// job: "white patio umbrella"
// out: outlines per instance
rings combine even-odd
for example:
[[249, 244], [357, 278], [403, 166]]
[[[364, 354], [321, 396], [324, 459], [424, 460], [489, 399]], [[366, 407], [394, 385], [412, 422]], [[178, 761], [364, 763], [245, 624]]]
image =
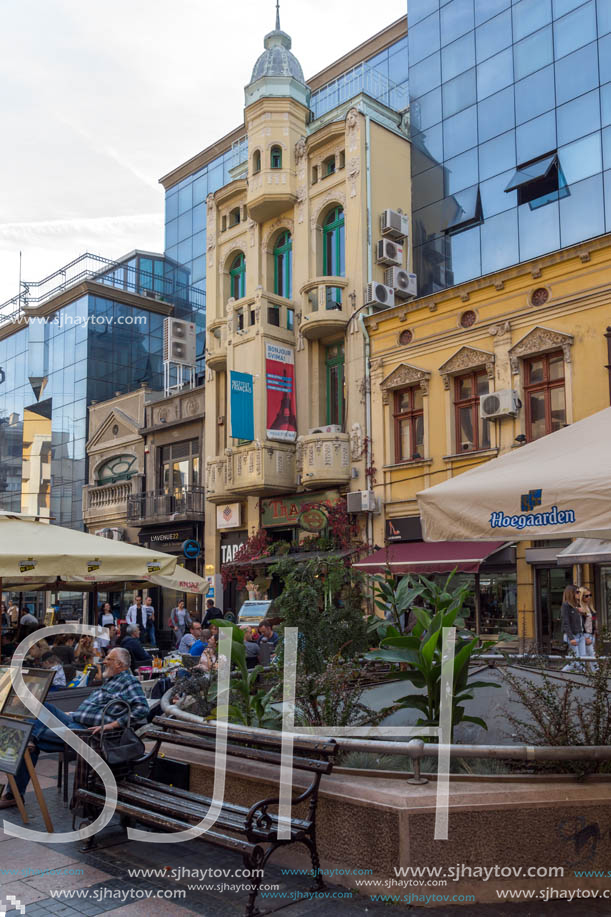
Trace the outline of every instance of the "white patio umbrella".
[[517, 447], [509, 453], [417, 494], [425, 541], [489, 541], [495, 539], [510, 541], [560, 537], [611, 538], [611, 407], [524, 446]]

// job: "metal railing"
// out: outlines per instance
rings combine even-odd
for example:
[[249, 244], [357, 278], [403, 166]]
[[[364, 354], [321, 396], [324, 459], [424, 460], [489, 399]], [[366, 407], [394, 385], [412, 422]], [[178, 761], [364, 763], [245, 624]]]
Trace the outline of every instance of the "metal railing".
[[205, 293], [184, 282], [179, 275], [188, 273], [185, 269], [167, 259], [155, 258], [157, 262], [164, 261], [165, 267], [163, 275], [144, 270], [137, 264], [132, 266], [127, 262], [116, 262], [90, 252], [86, 252], [61, 268], [39, 281], [22, 281], [20, 292], [0, 305], [0, 326], [7, 322], [14, 322], [25, 315], [26, 309], [43, 303], [83, 281], [89, 280], [150, 298], [194, 308], [205, 308]]
[[362, 91], [396, 111], [401, 111], [407, 108], [409, 104], [409, 98], [407, 90], [390, 80], [374, 68], [368, 66], [367, 62], [363, 62], [335, 79], [330, 81], [312, 93], [310, 106], [316, 118], [322, 115], [357, 95]]
[[198, 518], [202, 518], [205, 507], [205, 488], [200, 485], [187, 487], [169, 492], [162, 490], [145, 492], [140, 494], [130, 495], [127, 499], [127, 516], [128, 522], [142, 522], [146, 520], [154, 520], [160, 516], [194, 516]]

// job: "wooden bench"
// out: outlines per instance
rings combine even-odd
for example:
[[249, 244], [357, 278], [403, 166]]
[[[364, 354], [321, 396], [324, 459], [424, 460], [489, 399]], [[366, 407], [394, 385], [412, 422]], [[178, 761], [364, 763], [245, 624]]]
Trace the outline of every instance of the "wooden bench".
[[[308, 802], [307, 814], [297, 817], [293, 808], [290, 823], [290, 839], [278, 838], [279, 822], [275, 810], [279, 801], [277, 796], [256, 800], [250, 807], [224, 801], [218, 819], [211, 829], [200, 835], [198, 839], [242, 854], [244, 865], [254, 872], [245, 913], [249, 917], [258, 913], [255, 903], [265, 864], [276, 849], [294, 843], [304, 844], [310, 853], [316, 890], [324, 888], [316, 842], [316, 813], [321, 775], [331, 773], [338, 749], [335, 741], [304, 737], [293, 741], [293, 769], [310, 774], [311, 780], [306, 789], [293, 796], [293, 806]], [[117, 777], [118, 799], [116, 809], [126, 822], [137, 821], [167, 832], [182, 831], [202, 821], [212, 803], [211, 798], [185, 790], [173, 788], [149, 778], [162, 743], [215, 752], [216, 727], [162, 716], [154, 719], [153, 724], [140, 734], [144, 741], [155, 743], [153, 749], [138, 761], [138, 770], [147, 765], [149, 777], [132, 772]], [[227, 741], [227, 758], [263, 762], [279, 766], [281, 762], [281, 735], [271, 733], [252, 736], [229, 725]], [[72, 808], [81, 808], [87, 821], [94, 820], [104, 803], [105, 791], [96, 773], [81, 760], [76, 777]]]

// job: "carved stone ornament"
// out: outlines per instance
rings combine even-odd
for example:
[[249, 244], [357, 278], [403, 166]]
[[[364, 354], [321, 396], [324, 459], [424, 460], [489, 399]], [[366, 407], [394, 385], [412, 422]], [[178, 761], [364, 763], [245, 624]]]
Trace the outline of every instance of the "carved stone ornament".
[[509, 321], [505, 321], [498, 324], [494, 325], [489, 328], [489, 333], [493, 336], [501, 336], [509, 334], [511, 330], [511, 326]]
[[346, 126], [349, 131], [352, 131], [356, 129], [358, 125], [359, 115], [357, 108], [351, 108], [347, 114], [346, 119]]
[[295, 162], [298, 163], [306, 156], [307, 152], [306, 138], [302, 136], [295, 144]]
[[274, 222], [264, 237], [262, 249], [269, 254], [273, 254], [273, 248], [272, 241], [282, 228], [289, 231], [292, 236], [294, 227], [293, 220], [289, 219], [275, 220]]
[[512, 374], [519, 375], [519, 361], [524, 358], [562, 348], [565, 363], [571, 363], [571, 349], [574, 339], [572, 335], [539, 326], [530, 331], [509, 350]]
[[343, 208], [345, 208], [346, 197], [344, 192], [337, 188], [326, 193], [322, 199], [318, 201], [318, 206], [316, 212], [312, 215], [311, 222], [312, 228], [318, 227], [321, 213], [329, 206], [327, 205], [332, 202], [336, 203]]
[[495, 358], [493, 353], [482, 351], [470, 347], [464, 346], [439, 368], [439, 371], [442, 376], [444, 387], [447, 391], [450, 387], [450, 379], [452, 375], [456, 375], [465, 371], [474, 370], [478, 368], [485, 367], [489, 379], [494, 380], [494, 366]]
[[350, 184], [350, 197], [356, 197], [357, 192], [356, 187], [356, 182], [360, 172], [360, 158], [356, 156], [351, 158], [348, 164], [348, 170], [347, 177]]
[[356, 461], [361, 458], [364, 446], [362, 430], [360, 423], [353, 423], [351, 429], [350, 434], [351, 454], [352, 460]]
[[394, 370], [382, 381], [380, 386], [382, 390], [384, 404], [388, 404], [391, 391], [413, 385], [419, 385], [423, 393], [427, 396], [429, 388], [430, 372], [409, 364], [402, 363]]

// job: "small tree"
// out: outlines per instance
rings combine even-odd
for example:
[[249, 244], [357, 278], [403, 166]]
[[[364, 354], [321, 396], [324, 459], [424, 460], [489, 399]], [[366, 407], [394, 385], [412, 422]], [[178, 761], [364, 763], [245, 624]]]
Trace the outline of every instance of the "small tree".
[[297, 627], [300, 633], [298, 647], [298, 667], [310, 674], [322, 673], [328, 660], [337, 657], [350, 658], [367, 649], [366, 624], [363, 615], [362, 576], [338, 557], [317, 557], [297, 565], [289, 556], [280, 560], [271, 570], [282, 582], [282, 592], [273, 604], [285, 627]]

